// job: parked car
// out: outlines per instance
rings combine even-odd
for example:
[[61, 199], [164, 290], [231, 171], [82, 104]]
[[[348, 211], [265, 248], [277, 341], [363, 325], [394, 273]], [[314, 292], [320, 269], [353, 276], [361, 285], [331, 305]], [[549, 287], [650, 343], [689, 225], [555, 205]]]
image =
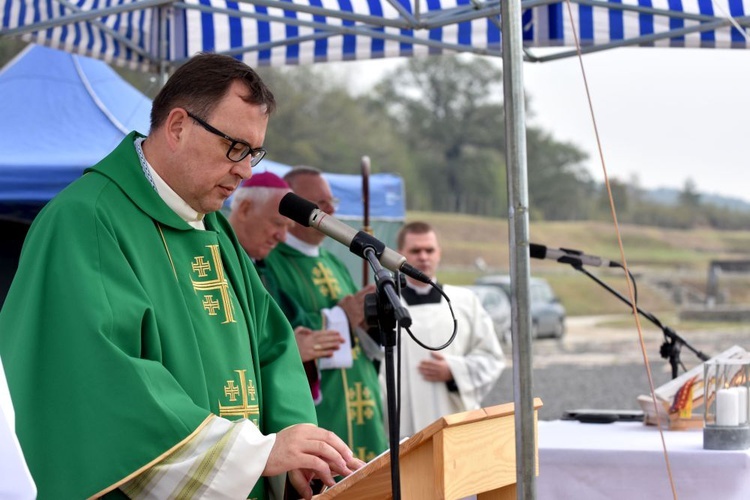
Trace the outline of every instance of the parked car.
[[[531, 329], [532, 338], [547, 337], [562, 338], [565, 332], [565, 321], [566, 313], [565, 309], [546, 280], [532, 276], [529, 283], [531, 318], [532, 322]], [[475, 284], [491, 285], [503, 290], [509, 299], [511, 296], [510, 275], [488, 275], [476, 279]]]
[[510, 342], [511, 332], [511, 308], [509, 299], [507, 295], [496, 287], [491, 285], [470, 285], [466, 287], [474, 292], [478, 297], [483, 307], [488, 313], [492, 319], [495, 332], [500, 342]]

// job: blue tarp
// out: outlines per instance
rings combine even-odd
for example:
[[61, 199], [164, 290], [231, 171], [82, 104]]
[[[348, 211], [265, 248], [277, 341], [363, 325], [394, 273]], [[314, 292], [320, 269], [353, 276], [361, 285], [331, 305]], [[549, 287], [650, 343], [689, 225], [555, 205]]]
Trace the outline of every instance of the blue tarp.
[[[43, 205], [82, 173], [84, 169], [102, 159], [132, 130], [148, 133], [151, 101], [123, 79], [104, 62], [40, 46], [31, 45], [0, 71], [0, 125], [3, 129], [0, 135], [0, 213], [19, 213], [19, 206], [28, 217], [33, 217], [33, 208]], [[390, 174], [375, 174], [370, 177], [371, 206], [370, 213], [372, 219], [404, 221], [405, 207], [402, 177]], [[361, 176], [357, 175], [326, 174], [334, 195], [342, 201], [338, 215], [347, 218], [362, 218]], [[257, 168], [258, 173], [266, 169], [282, 176], [291, 167], [265, 159]]]
[[[371, 174], [369, 181], [370, 201], [370, 215], [373, 219], [382, 220], [403, 221], [405, 217], [405, 207], [403, 179], [397, 175], [385, 173]], [[324, 176], [330, 184], [333, 195], [340, 199], [340, 205], [336, 213], [336, 217], [348, 219], [361, 219], [363, 215], [362, 188], [362, 179], [359, 175], [324, 173]], [[264, 159], [256, 168], [255, 172], [269, 171], [281, 176], [288, 172], [292, 167]]]
[[39, 46], [30, 46], [0, 71], [0, 114], [2, 118], [0, 138], [0, 203], [45, 203], [81, 174], [83, 170], [108, 154], [131, 129], [148, 132], [151, 101], [125, 81], [104, 62]]

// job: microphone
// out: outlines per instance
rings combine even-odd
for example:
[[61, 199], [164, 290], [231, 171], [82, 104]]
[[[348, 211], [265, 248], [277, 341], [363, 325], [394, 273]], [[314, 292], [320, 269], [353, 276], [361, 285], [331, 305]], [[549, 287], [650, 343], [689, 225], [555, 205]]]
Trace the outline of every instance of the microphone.
[[545, 259], [554, 260], [561, 263], [574, 265], [575, 266], [586, 265], [596, 267], [620, 267], [619, 263], [603, 259], [596, 256], [585, 255], [582, 251], [570, 249], [554, 249], [538, 244], [530, 243], [530, 257], [537, 259]]
[[372, 236], [362, 231], [358, 231], [319, 209], [317, 205], [295, 194], [290, 192], [281, 199], [279, 206], [279, 213], [305, 227], [312, 227], [346, 246], [356, 255], [365, 259], [364, 252], [366, 248], [373, 248], [381, 264], [386, 268], [394, 272], [399, 271], [414, 279], [424, 283], [431, 283], [431, 279], [426, 275], [406, 262], [406, 258], [388, 247]]

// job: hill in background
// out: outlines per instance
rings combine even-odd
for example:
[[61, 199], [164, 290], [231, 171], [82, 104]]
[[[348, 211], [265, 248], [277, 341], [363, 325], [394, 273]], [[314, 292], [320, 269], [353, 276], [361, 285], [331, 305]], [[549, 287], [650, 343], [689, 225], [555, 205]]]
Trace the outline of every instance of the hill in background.
[[[750, 260], [750, 231], [720, 231], [707, 229], [679, 230], [621, 224], [622, 241], [628, 268], [635, 278], [639, 296], [639, 306], [645, 311], [673, 313], [690, 302], [700, 303], [705, 297], [709, 265], [712, 260]], [[504, 219], [444, 213], [408, 212], [407, 221], [424, 220], [436, 227], [440, 237], [443, 254], [439, 277], [442, 282], [459, 285], [472, 283], [481, 274], [509, 272], [508, 221]], [[531, 260], [531, 273], [548, 279], [571, 315], [606, 314], [628, 312], [627, 307], [589, 278], [570, 266], [549, 261]], [[613, 224], [602, 222], [572, 222], [531, 222], [530, 227], [530, 241], [554, 248], [572, 248], [613, 261], [623, 262]], [[725, 275], [719, 280], [722, 299], [728, 304], [750, 304], [750, 275]], [[622, 270], [598, 268], [588, 269], [627, 297], [627, 285]]]
[[[707, 193], [700, 193], [701, 203], [713, 205], [718, 207], [740, 212], [750, 212], [750, 203], [742, 199], [720, 195]], [[673, 206], [678, 204], [680, 194], [680, 190], [668, 188], [658, 188], [644, 191], [644, 196], [648, 201], [669, 206]]]

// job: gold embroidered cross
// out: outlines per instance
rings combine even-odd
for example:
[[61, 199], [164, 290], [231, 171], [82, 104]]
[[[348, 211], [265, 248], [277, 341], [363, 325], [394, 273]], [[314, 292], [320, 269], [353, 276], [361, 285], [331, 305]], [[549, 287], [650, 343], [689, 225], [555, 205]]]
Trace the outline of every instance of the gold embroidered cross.
[[[204, 294], [203, 306], [209, 313], [212, 316], [216, 315], [216, 309], [222, 309], [224, 313], [224, 320], [222, 324], [237, 322], [233, 316], [233, 306], [229, 292], [229, 286], [225, 276], [218, 245], [207, 245], [210, 250], [216, 274], [216, 278], [203, 281], [198, 281], [191, 279], [192, 284], [195, 291], [206, 292], [218, 291], [220, 294], [221, 305], [214, 299], [210, 293]], [[204, 262], [204, 256], [196, 256], [192, 265], [193, 272], [197, 272], [199, 277], [206, 277], [206, 271], [211, 269], [210, 263]]]
[[322, 262], [319, 262], [313, 270], [313, 282], [324, 296], [328, 296], [332, 299], [336, 299], [340, 297], [341, 293], [341, 289], [337, 279], [333, 275], [330, 269], [324, 266]]
[[[234, 370], [239, 376], [240, 385], [239, 392], [242, 396], [240, 405], [222, 405], [219, 400], [219, 416], [224, 417], [238, 416], [251, 419], [258, 426], [259, 405], [253, 405], [249, 404], [248, 396], [249, 392], [249, 387], [252, 388], [254, 401], [255, 390], [251, 381], [246, 378], [246, 370]], [[225, 394], [228, 387], [238, 389], [234, 384], [234, 380], [227, 380], [227, 386], [225, 386]], [[236, 399], [228, 395], [233, 403]], [[233, 397], [237, 395], [237, 393], [232, 392]]]
[[376, 455], [372, 450], [368, 452], [366, 447], [358, 447], [356, 448], [357, 452], [357, 458], [358, 458], [363, 461], [368, 462], [374, 459]]
[[225, 396], [229, 397], [230, 401], [232, 402], [236, 401], [236, 398], [239, 393], [239, 388], [235, 384], [234, 380], [227, 380], [227, 384], [224, 388]]
[[355, 382], [355, 388], [348, 388], [348, 410], [350, 420], [356, 420], [356, 425], [363, 425], [365, 418], [369, 420], [373, 419], [374, 413], [375, 401], [373, 401], [370, 390], [366, 386], [363, 390], [361, 382]]
[[256, 391], [252, 380], [248, 380], [248, 394], [250, 397], [251, 401], [255, 401], [256, 399]]
[[204, 256], [196, 256], [194, 261], [192, 265], [192, 270], [198, 273], [199, 277], [206, 277], [207, 273], [211, 268], [210, 264], [204, 261]]
[[219, 302], [213, 299], [210, 295], [205, 295], [202, 304], [203, 304], [203, 308], [207, 310], [211, 316], [216, 316], [216, 311], [219, 307]]

